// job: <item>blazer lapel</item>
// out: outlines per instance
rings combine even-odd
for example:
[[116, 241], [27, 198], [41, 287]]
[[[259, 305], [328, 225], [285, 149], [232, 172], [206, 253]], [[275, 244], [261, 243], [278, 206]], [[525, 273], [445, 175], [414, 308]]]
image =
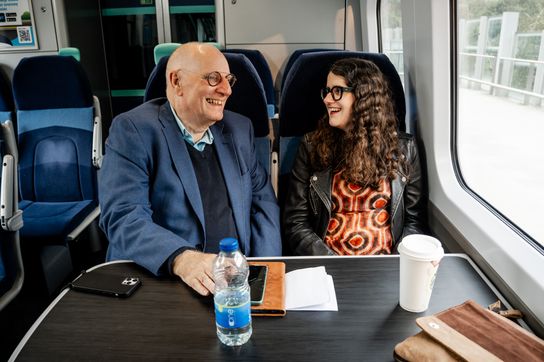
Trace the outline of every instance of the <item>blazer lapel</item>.
[[203, 208], [196, 176], [193, 168], [192, 163], [187, 147], [180, 130], [170, 108], [170, 105], [167, 101], [160, 109], [159, 119], [163, 125], [163, 131], [176, 172], [184, 188], [186, 195], [198, 218], [205, 231], [205, 226]]
[[213, 125], [211, 128], [214, 138], [214, 142], [217, 152], [218, 159], [222, 170], [237, 229], [239, 237], [244, 244], [249, 241], [246, 230], [244, 228], [244, 195], [242, 195], [242, 180], [240, 172], [240, 168], [238, 158], [233, 144], [232, 135], [229, 133], [223, 133], [223, 124], [220, 122]]

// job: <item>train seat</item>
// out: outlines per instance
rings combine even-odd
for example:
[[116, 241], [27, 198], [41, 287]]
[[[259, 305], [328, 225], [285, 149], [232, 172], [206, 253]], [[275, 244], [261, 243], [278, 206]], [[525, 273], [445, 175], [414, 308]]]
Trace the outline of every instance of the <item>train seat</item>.
[[383, 54], [349, 51], [326, 51], [324, 52], [312, 52], [300, 54], [294, 63], [286, 79], [280, 101], [279, 128], [279, 191], [280, 203], [284, 203], [285, 190], [301, 137], [306, 133], [315, 129], [318, 120], [324, 115], [326, 111], [320, 96], [320, 89], [325, 86], [328, 72], [332, 64], [339, 59], [353, 57], [366, 59], [375, 63], [384, 74], [389, 83], [393, 98], [400, 131], [405, 131], [405, 116], [406, 110], [404, 92], [400, 78], [395, 68], [388, 58]]
[[268, 114], [270, 118], [274, 117], [276, 110], [276, 102], [274, 85], [271, 72], [268, 63], [260, 51], [251, 49], [225, 49], [223, 53], [233, 53], [245, 55], [255, 68], [263, 85], [265, 92], [268, 109]]
[[22, 236], [51, 236], [65, 238], [71, 230], [76, 225], [92, 210], [97, 207], [96, 171], [99, 164], [98, 158], [93, 153], [93, 139], [96, 128], [95, 105], [89, 82], [82, 67], [72, 56], [39, 56], [22, 59], [14, 71], [13, 80], [13, 90], [17, 110], [20, 163], [20, 180], [21, 206], [25, 211], [25, 225], [22, 230]]
[[[100, 113], [98, 99], [92, 95], [90, 84], [80, 63], [73, 56], [38, 56], [22, 59], [13, 72], [13, 90], [18, 122], [17, 130], [19, 154], [19, 191], [21, 198], [20, 206], [23, 211], [24, 227], [20, 230], [24, 253], [39, 255], [43, 274], [47, 283], [48, 292], [52, 293], [60, 284], [50, 282], [62, 280], [72, 272], [71, 247], [82, 232], [90, 227], [97, 228], [96, 220], [99, 214], [97, 191], [97, 170], [100, 166], [102, 154], [102, 139]], [[100, 243], [94, 239], [90, 243]]]

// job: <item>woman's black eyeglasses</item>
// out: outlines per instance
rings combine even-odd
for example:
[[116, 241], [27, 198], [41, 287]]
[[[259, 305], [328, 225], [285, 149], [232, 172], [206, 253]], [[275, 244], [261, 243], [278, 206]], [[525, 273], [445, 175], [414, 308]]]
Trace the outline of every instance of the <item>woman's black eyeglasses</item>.
[[333, 86], [332, 88], [326, 87], [322, 89], [321, 90], [321, 95], [322, 99], [325, 99], [330, 92], [334, 101], [339, 101], [342, 97], [344, 92], [352, 92], [354, 88], [350, 87]]

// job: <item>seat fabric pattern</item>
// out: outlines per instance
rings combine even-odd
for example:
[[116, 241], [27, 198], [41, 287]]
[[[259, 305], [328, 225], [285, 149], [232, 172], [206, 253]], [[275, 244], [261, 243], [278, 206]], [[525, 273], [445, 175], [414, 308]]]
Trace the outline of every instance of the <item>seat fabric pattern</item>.
[[19, 147], [25, 151], [20, 154], [20, 189], [23, 199], [35, 201], [63, 202], [96, 199], [96, 188], [95, 171], [91, 161], [92, 155], [92, 108], [61, 109], [26, 111], [18, 111], [19, 127]]

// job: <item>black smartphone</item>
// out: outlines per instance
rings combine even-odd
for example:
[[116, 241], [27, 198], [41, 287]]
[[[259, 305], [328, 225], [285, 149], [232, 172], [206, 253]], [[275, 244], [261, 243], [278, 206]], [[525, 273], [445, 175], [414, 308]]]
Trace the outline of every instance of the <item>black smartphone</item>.
[[266, 284], [266, 279], [267, 275], [268, 267], [264, 265], [250, 265], [249, 275], [248, 280], [250, 286], [251, 300], [251, 305], [259, 305], [263, 303], [264, 296]]
[[81, 275], [70, 284], [70, 288], [77, 291], [124, 298], [131, 296], [141, 285], [141, 280], [137, 277], [122, 275], [104, 274], [89, 272], [91, 273], [84, 273]]

